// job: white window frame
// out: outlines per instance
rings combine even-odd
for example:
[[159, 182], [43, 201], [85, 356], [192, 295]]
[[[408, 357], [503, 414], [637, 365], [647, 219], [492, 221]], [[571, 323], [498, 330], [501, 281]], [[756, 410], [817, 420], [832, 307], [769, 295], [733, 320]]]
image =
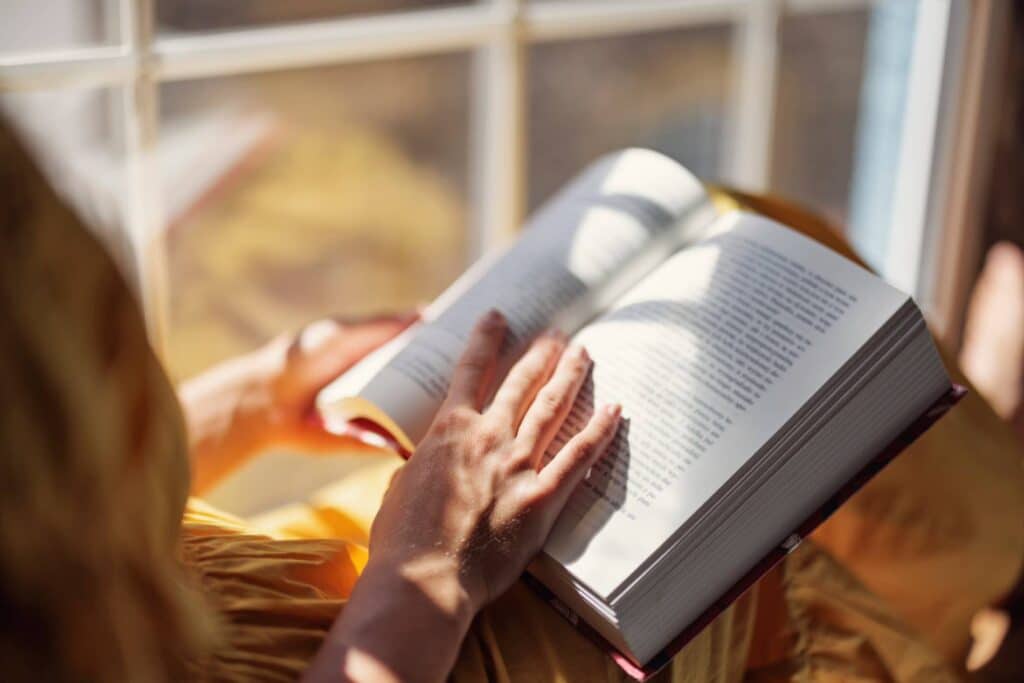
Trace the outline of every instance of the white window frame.
[[[734, 74], [723, 163], [725, 181], [753, 191], [766, 189], [769, 173], [778, 63], [777, 30], [781, 14], [818, 13], [868, 6], [873, 0], [574, 0], [570, 2], [528, 2], [524, 0], [486, 0], [461, 6], [181, 36], [159, 36], [154, 33], [154, 0], [114, 0], [119, 11], [120, 44], [18, 55], [0, 55], [0, 92], [54, 88], [120, 86], [122, 115], [117, 118], [125, 144], [127, 176], [126, 221], [134, 246], [139, 288], [153, 345], [163, 351], [168, 325], [168, 281], [155, 153], [159, 126], [158, 97], [160, 83], [273, 70], [465, 51], [473, 51], [471, 167], [473, 216], [470, 231], [470, 257], [478, 256], [501, 242], [521, 222], [525, 192], [525, 50], [531, 44], [664, 30], [696, 25], [725, 24], [734, 26], [733, 56]], [[935, 177], [910, 164], [899, 180], [912, 190], [913, 205], [905, 205], [899, 255], [907, 263], [887, 263], [889, 267], [920, 269], [921, 242], [934, 201]], [[960, 68], [943, 57], [946, 36], [938, 49], [922, 44], [912, 72], [928, 82], [918, 87], [911, 83], [907, 110], [937, 113], [939, 106], [935, 77]], [[940, 161], [954, 155], [937, 153], [939, 121], [914, 135], [913, 143]], [[940, 17], [931, 16], [929, 41], [946, 28], [949, 0], [922, 0], [923, 9], [934, 3], [948, 9]], [[919, 291], [917, 279], [908, 286]]]

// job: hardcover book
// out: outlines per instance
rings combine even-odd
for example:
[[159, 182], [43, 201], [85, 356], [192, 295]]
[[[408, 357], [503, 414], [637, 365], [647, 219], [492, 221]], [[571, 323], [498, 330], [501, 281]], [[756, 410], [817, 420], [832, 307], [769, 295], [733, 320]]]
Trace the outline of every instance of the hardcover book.
[[587, 348], [595, 365], [551, 451], [584, 424], [597, 404], [617, 402], [623, 406], [623, 419], [616, 439], [571, 497], [527, 580], [565, 616], [610, 650], [620, 666], [638, 680], [650, 675], [852, 493], [954, 403], [962, 390], [952, 385], [919, 309], [911, 298], [854, 263], [793, 230], [753, 213], [717, 210], [700, 182], [676, 162], [649, 150], [629, 149], [600, 159], [539, 210], [514, 244], [476, 264], [427, 309], [424, 320], [323, 390], [316, 403], [326, 428], [389, 442], [407, 455], [425, 432], [444, 397], [451, 372], [476, 319], [490, 308], [499, 308], [510, 321], [504, 363], [511, 364], [534, 335], [557, 326]]

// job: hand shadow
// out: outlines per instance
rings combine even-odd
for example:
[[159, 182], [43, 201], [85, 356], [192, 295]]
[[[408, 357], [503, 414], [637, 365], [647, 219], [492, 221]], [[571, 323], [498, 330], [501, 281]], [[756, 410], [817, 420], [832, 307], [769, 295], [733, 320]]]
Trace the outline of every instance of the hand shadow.
[[[570, 515], [573, 520], [573, 533], [567, 535], [570, 540], [559, 549], [565, 561], [575, 560], [582, 554], [593, 537], [617, 511], [624, 507], [628, 498], [627, 482], [630, 457], [630, 418], [623, 418], [620, 422], [617, 433], [605, 452], [592, 467], [573, 493], [562, 516]], [[590, 375], [582, 388], [573, 411], [580, 418], [577, 424], [586, 424], [594, 412], [593, 375]], [[561, 442], [564, 435], [555, 440]], [[559, 524], [565, 524], [566, 520], [560, 520]]]

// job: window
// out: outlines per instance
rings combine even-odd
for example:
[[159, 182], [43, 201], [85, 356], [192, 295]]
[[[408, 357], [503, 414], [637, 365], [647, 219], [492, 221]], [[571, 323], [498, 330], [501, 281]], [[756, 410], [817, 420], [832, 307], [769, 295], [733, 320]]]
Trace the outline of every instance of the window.
[[52, 159], [74, 161], [60, 176], [81, 178], [98, 224], [121, 224], [153, 338], [176, 377], [184, 377], [316, 315], [405, 307], [434, 297], [470, 260], [498, 244], [528, 212], [595, 156], [624, 145], [646, 145], [665, 151], [708, 179], [795, 198], [844, 225], [877, 267], [932, 308], [934, 268], [950, 256], [932, 246], [947, 232], [948, 203], [965, 189], [946, 169], [960, 162], [973, 128], [957, 125], [964, 114], [951, 93], [970, 89], [985, 69], [972, 39], [990, 3], [846, 0], [319, 0], [210, 3], [196, 0], [42, 0], [0, 8], [0, 92], [6, 109]]

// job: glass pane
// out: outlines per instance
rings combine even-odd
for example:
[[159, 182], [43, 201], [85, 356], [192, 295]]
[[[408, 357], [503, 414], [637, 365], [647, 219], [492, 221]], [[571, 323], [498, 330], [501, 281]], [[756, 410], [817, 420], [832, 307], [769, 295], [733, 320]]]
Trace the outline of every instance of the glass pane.
[[780, 34], [780, 57], [770, 188], [774, 192], [807, 205], [840, 224], [845, 224], [849, 214], [849, 192], [854, 164], [859, 109], [869, 22], [869, 10], [851, 10], [818, 15], [790, 15], [782, 19]]
[[[853, 177], [851, 182], [848, 227], [852, 241], [867, 262], [888, 275], [888, 255], [891, 236], [901, 227], [892, 224], [895, 189], [901, 170], [909, 167], [900, 159], [918, 14], [925, 6], [916, 0], [898, 3], [883, 3], [874, 6], [870, 13], [863, 80], [859, 110]], [[942, 10], [932, 5], [931, 11]]]
[[283, 23], [410, 10], [432, 8], [465, 4], [465, 0], [293, 0], [286, 2], [279, 0], [239, 0], [212, 2], [208, 0], [156, 0], [158, 30], [165, 32], [187, 32], [263, 26]]
[[9, 0], [0, 4], [0, 53], [23, 53], [47, 51], [113, 43], [117, 41], [117, 21], [116, 0], [37, 0], [25, 1]]
[[435, 297], [465, 266], [469, 57], [462, 54], [167, 84], [162, 87], [161, 164], [164, 170], [164, 206], [168, 216], [171, 299], [170, 369], [175, 377], [186, 377], [222, 359], [250, 349], [281, 332], [294, 330], [316, 318], [329, 315], [359, 315], [406, 309]]
[[51, 184], [102, 239], [130, 281], [134, 284], [134, 262], [128, 232], [124, 225], [123, 204], [125, 183], [123, 147], [121, 143], [119, 120], [122, 90], [118, 88], [83, 90], [51, 90], [0, 94], [0, 115], [9, 120], [36, 159]]
[[732, 30], [726, 26], [707, 26], [653, 33], [536, 45], [529, 53], [529, 204], [532, 209], [593, 160], [605, 152], [629, 146], [648, 146], [674, 157], [702, 177], [713, 178], [719, 172], [730, 79]]

